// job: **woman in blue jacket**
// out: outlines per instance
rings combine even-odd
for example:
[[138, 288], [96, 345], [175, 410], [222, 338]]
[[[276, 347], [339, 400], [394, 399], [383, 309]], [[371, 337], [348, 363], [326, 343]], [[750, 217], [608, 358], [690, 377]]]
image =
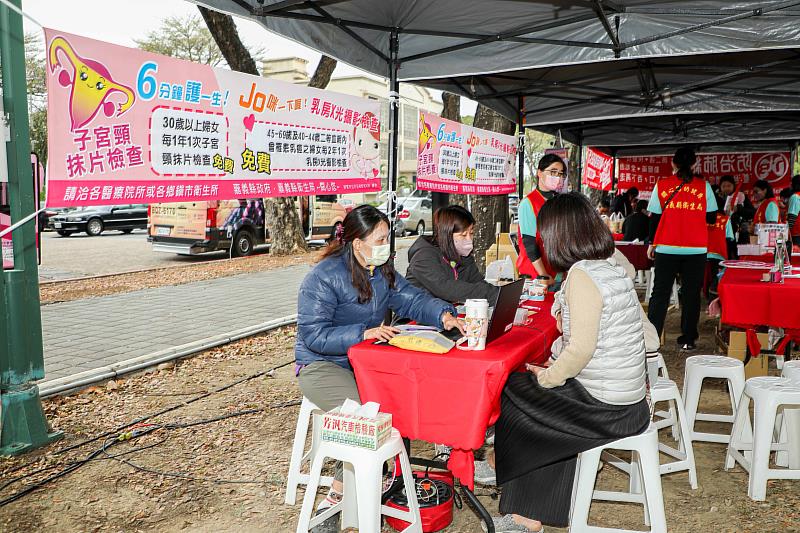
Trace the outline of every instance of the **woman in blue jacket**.
[[[321, 260], [306, 277], [301, 285], [298, 298], [298, 329], [295, 351], [299, 385], [304, 396], [326, 411], [341, 405], [347, 398], [360, 401], [355, 379], [346, 353], [351, 346], [370, 339], [388, 341], [398, 333], [397, 329], [383, 324], [387, 311], [391, 309], [400, 316], [410, 318], [422, 324], [434, 325], [444, 329], [462, 328], [452, 305], [431, 296], [426, 292], [411, 285], [396, 272], [390, 260], [389, 221], [386, 215], [372, 206], [361, 205], [349, 213], [335, 239], [324, 252]], [[336, 479], [320, 510], [338, 501], [341, 495], [341, 470], [337, 466]]]

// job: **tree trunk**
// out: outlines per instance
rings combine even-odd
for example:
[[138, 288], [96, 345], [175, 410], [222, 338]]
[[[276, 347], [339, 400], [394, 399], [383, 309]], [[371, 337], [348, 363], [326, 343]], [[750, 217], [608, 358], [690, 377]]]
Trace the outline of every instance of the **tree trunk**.
[[[509, 211], [507, 195], [476, 195], [472, 200], [472, 212], [476, 219], [475, 232], [473, 240], [474, 248], [474, 255], [479, 269], [485, 272], [485, 254], [489, 247], [495, 243], [496, 225], [500, 223], [501, 231], [507, 232], [509, 228]], [[479, 104], [476, 113], [473, 125], [476, 127], [508, 135], [514, 135], [516, 128], [516, 124], [487, 107]]]
[[337, 65], [337, 60], [328, 56], [323, 55], [320, 60], [310, 81], [308, 86], [320, 89], [326, 88]]
[[[265, 221], [271, 240], [270, 252], [275, 255], [286, 255], [309, 250], [300, 220], [292, 197], [264, 198]], [[231, 16], [199, 6], [197, 6], [208, 28], [232, 70], [254, 75], [260, 75], [255, 61], [239, 37], [237, 28]], [[326, 86], [336, 62], [334, 61], [327, 75], [320, 72], [320, 78], [324, 78]], [[318, 72], [313, 76], [317, 78]]]

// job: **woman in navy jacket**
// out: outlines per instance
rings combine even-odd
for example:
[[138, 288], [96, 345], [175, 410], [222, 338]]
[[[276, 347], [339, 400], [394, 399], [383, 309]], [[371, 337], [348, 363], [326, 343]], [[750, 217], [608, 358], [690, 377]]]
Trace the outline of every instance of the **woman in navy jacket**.
[[[390, 260], [389, 223], [387, 216], [372, 206], [361, 205], [349, 213], [335, 239], [324, 252], [321, 260], [302, 282], [298, 298], [298, 329], [295, 351], [299, 385], [304, 396], [326, 411], [341, 405], [347, 398], [360, 401], [353, 372], [348, 360], [347, 351], [351, 346], [369, 339], [388, 341], [398, 333], [398, 329], [382, 324], [389, 308], [400, 316], [410, 318], [422, 324], [434, 325], [443, 329], [462, 328], [452, 305], [431, 296], [426, 292], [411, 285], [396, 272]], [[326, 500], [320, 505], [320, 510], [336, 502], [341, 494], [341, 469], [337, 467], [337, 475]]]

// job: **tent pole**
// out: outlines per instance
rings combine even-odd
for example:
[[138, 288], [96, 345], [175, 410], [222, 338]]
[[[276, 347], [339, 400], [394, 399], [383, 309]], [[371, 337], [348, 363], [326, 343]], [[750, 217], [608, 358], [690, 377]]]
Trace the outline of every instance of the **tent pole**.
[[[37, 262], [34, 227], [30, 224], [18, 227], [13, 236], [13, 269], [4, 271], [0, 265], [0, 404], [0, 455], [18, 455], [45, 445], [62, 436], [61, 432], [51, 431], [45, 417], [35, 381], [44, 378], [43, 350]], [[10, 205], [12, 224], [25, 219], [38, 205], [32, 181], [25, 72], [24, 36], [22, 18], [19, 14], [22, 0], [14, 0], [8, 5], [0, 4], [0, 61], [3, 87], [2, 108], [7, 115], [0, 114], [0, 139], [4, 139], [7, 120], [9, 139], [0, 143], [0, 150], [5, 151], [8, 176], [8, 200]]]
[[524, 97], [518, 96], [518, 149], [518, 202], [521, 202], [524, 196], [524, 176], [525, 140], [524, 117]]
[[398, 145], [399, 123], [399, 84], [398, 79], [399, 59], [399, 39], [398, 32], [395, 28], [390, 35], [389, 82], [389, 124], [388, 128], [389, 138], [388, 165], [388, 202], [390, 222], [390, 249], [394, 254], [396, 242], [395, 228], [396, 222], [396, 196], [398, 172]]

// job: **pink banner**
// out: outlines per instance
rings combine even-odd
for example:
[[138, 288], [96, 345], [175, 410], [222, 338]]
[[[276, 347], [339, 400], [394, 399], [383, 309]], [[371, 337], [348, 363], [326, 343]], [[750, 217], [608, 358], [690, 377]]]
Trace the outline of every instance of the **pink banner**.
[[614, 169], [613, 165], [614, 157], [589, 147], [587, 150], [586, 163], [584, 166], [582, 180], [583, 184], [591, 188], [603, 191], [610, 191], [612, 187], [612, 180]]
[[[0, 252], [2, 256], [2, 269], [12, 269], [14, 265], [12, 235], [13, 234], [9, 233], [0, 237]], [[0, 212], [0, 232], [11, 226], [11, 220], [9, 216]]]
[[[790, 151], [780, 152], [702, 153], [698, 154], [697, 173], [713, 183], [717, 182], [722, 175], [732, 175], [741, 182], [743, 191], [749, 191], [757, 180], [764, 179], [770, 183], [777, 194], [782, 189], [789, 186], [791, 178]], [[624, 191], [631, 187], [637, 187], [640, 192], [652, 190], [658, 178], [672, 174], [672, 155], [652, 155], [654, 156], [618, 157], [618, 191]]]
[[380, 191], [380, 102], [372, 101], [192, 63], [47, 29], [48, 73], [48, 207], [231, 199], [249, 197], [309, 195]]
[[516, 162], [517, 146], [515, 137], [475, 128], [442, 118], [422, 111], [419, 120], [419, 137], [417, 175], [417, 188], [437, 192], [461, 194], [496, 195], [516, 192], [517, 183]]

